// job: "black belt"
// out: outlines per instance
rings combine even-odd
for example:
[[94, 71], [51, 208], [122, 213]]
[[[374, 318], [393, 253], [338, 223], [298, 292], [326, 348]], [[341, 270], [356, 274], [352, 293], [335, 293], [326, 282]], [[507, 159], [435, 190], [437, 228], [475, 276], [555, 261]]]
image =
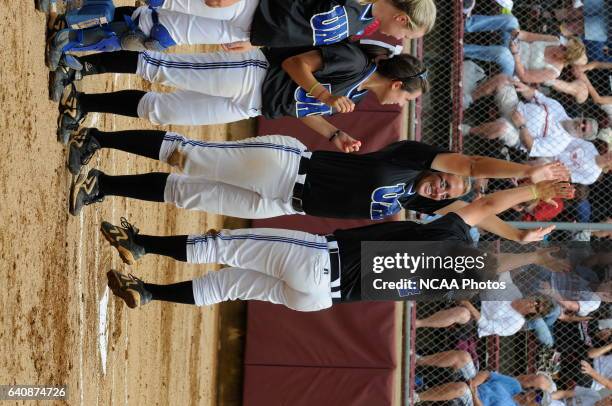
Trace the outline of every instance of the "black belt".
[[[293, 189], [292, 198], [292, 208], [296, 211], [302, 213], [304, 212], [303, 207], [303, 200], [302, 202], [304, 185], [296, 182]], [[307, 174], [309, 163], [310, 165], [310, 159], [302, 156], [299, 163], [298, 175], [303, 175]]]
[[[328, 247], [330, 258], [330, 282], [332, 285], [331, 290], [334, 301], [340, 301], [341, 287], [340, 270], [341, 266], [339, 252], [339, 248], [332, 248]], [[328, 243], [337, 241], [333, 235], [327, 235], [326, 238]]]

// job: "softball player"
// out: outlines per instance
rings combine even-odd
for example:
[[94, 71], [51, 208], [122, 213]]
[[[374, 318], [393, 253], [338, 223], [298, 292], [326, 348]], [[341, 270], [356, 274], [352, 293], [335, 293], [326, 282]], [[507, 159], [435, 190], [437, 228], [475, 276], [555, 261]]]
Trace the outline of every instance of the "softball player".
[[229, 300], [261, 300], [284, 305], [297, 311], [316, 311], [331, 307], [332, 303], [361, 300], [361, 241], [454, 241], [462, 245], [470, 242], [469, 228], [487, 217], [534, 198], [550, 199], [556, 197], [570, 198], [573, 194], [573, 187], [566, 183], [542, 182], [535, 185], [521, 187], [488, 195], [427, 225], [408, 221], [383, 223], [364, 227], [336, 231], [327, 237], [297, 231], [273, 229], [224, 230], [200, 235], [162, 237], [142, 235], [123, 218], [121, 227], [103, 221], [101, 228], [104, 236], [119, 252], [124, 261], [131, 264], [146, 253], [168, 256], [180, 261], [192, 263], [222, 263], [229, 267], [194, 280], [166, 286], [147, 284], [132, 276], [126, 276], [114, 271], [108, 273], [109, 285], [115, 294], [120, 297], [131, 307], [141, 306], [152, 300], [160, 300], [199, 305], [210, 305]]
[[433, 0], [381, 0], [374, 3], [351, 0], [303, 0], [296, 3], [283, 0], [241, 0], [228, 7], [210, 7], [200, 0], [176, 1], [150, 0], [150, 7], [129, 8], [125, 7], [117, 9], [115, 21], [107, 26], [79, 30], [63, 29], [54, 34], [49, 40], [47, 61], [51, 69], [56, 70], [63, 52], [99, 50], [114, 51], [122, 49], [140, 51], [147, 49], [159, 51], [174, 45], [215, 44], [228, 44], [227, 49], [244, 50], [250, 45], [274, 47], [322, 46], [339, 42], [353, 35], [371, 32], [378, 28], [385, 34], [401, 39], [419, 38], [432, 29], [436, 16], [436, 8]]
[[361, 155], [324, 151], [309, 152], [299, 140], [287, 136], [271, 135], [230, 142], [206, 142], [187, 139], [177, 133], [151, 130], [104, 132], [92, 128], [83, 130], [70, 140], [68, 165], [73, 174], [79, 174], [82, 164], [88, 162], [98, 148], [113, 148], [162, 161], [181, 170], [183, 174], [156, 173], [122, 176], [110, 176], [94, 169], [74, 179], [70, 194], [70, 212], [76, 216], [83, 206], [112, 195], [173, 204], [179, 207], [244, 218], [266, 218], [290, 214], [304, 214], [334, 218], [355, 218], [379, 220], [397, 213], [403, 208], [430, 213], [446, 207], [457, 197], [470, 191], [468, 176], [485, 177], [528, 177], [533, 183], [546, 179], [568, 179], [567, 170], [560, 164], [529, 166], [491, 158], [465, 156], [422, 143], [410, 141], [397, 142], [380, 151]]
[[156, 124], [203, 125], [227, 123], [261, 115], [270, 118], [289, 116], [299, 118], [305, 124], [334, 143], [341, 151], [350, 152], [358, 150], [361, 143], [335, 127], [322, 117], [338, 112], [350, 113], [369, 91], [373, 92], [381, 104], [403, 105], [428, 91], [427, 71], [423, 63], [410, 55], [402, 54], [372, 62], [382, 52], [387, 53], [388, 49], [371, 45], [367, 46], [344, 42], [314, 49], [295, 56], [296, 50], [279, 51], [269, 50], [265, 53], [258, 49], [242, 53], [229, 53], [225, 52], [182, 55], [151, 52], [140, 53], [124, 51], [117, 53], [102, 53], [80, 58], [85, 74], [113, 72], [137, 74], [146, 80], [180, 89], [173, 92], [163, 93], [132, 90], [98, 94], [81, 94], [72, 86], [65, 92], [60, 103], [60, 113], [58, 135], [63, 142], [89, 112], [102, 112], [144, 118]]

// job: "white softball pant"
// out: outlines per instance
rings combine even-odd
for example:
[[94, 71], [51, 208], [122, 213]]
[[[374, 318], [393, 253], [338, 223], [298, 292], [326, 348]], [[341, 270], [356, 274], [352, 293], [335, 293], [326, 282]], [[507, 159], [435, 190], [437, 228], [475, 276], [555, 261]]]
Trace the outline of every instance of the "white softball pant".
[[[161, 9], [157, 10], [159, 23], [165, 27], [177, 45], [214, 44], [222, 44], [239, 41], [248, 41], [250, 37], [250, 29], [253, 17], [259, 1], [251, 1], [243, 0], [229, 7], [221, 8], [212, 8], [205, 5], [204, 1], [190, 1], [181, 3], [189, 3], [177, 6], [176, 2], [166, 0]], [[137, 8], [132, 17], [135, 21], [138, 16], [138, 27], [148, 36], [153, 26], [152, 10], [146, 6]], [[171, 6], [166, 8], [167, 2]]]
[[303, 144], [295, 138], [277, 135], [262, 136], [231, 142], [210, 142], [189, 140], [176, 133], [169, 132], [165, 135], [160, 151], [160, 160], [180, 169], [184, 174], [172, 174], [168, 177], [164, 194], [165, 201], [181, 208], [199, 210], [236, 217], [253, 219], [267, 218], [296, 213], [291, 204], [295, 182], [303, 183], [306, 175], [298, 175], [300, 158], [310, 155]]
[[263, 54], [258, 48], [247, 52], [239, 53], [218, 52], [214, 53], [182, 54], [170, 54], [155, 52], [146, 52], [139, 55], [137, 74], [148, 81], [180, 89], [172, 92], [147, 92], [138, 103], [138, 115], [156, 124], [204, 125], [228, 123], [260, 115], [262, 102], [262, 85], [268, 69], [268, 62]]
[[284, 305], [294, 310], [303, 311], [317, 311], [330, 307], [332, 303], [330, 281], [330, 259], [327, 241], [325, 237], [298, 231], [275, 229], [244, 229], [240, 230], [223, 230], [216, 234], [189, 236], [187, 242], [187, 262], [192, 263], [222, 263], [231, 267], [211, 272], [193, 281], [193, 289], [195, 304], [199, 306], [210, 305], [230, 300], [259, 300]]

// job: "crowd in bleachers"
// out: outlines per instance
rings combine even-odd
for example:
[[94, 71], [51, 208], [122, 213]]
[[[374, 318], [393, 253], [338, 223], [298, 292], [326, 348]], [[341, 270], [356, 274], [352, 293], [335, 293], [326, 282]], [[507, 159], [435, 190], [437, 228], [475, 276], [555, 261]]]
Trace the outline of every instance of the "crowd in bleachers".
[[[559, 160], [570, 170], [572, 182], [577, 185], [575, 199], [521, 204], [499, 216], [508, 221], [554, 221], [588, 223], [612, 221], [609, 203], [612, 190], [609, 172], [612, 167], [612, 57], [608, 20], [612, 5], [602, 1], [480, 1], [464, 0], [463, 97], [464, 121], [461, 127], [465, 151], [525, 163]], [[610, 233], [606, 231], [559, 232], [551, 233], [551, 240], [567, 242], [562, 253], [540, 248], [541, 255], [548, 255], [551, 261], [547, 266], [536, 265], [522, 266], [498, 276], [508, 285], [502, 298], [498, 291], [482, 292], [470, 301], [418, 303], [416, 325], [416, 368], [414, 402], [445, 402], [456, 405], [612, 405], [612, 301]], [[471, 197], [514, 186], [507, 180], [479, 180]], [[473, 228], [472, 235], [482, 239], [490, 239], [480, 230]], [[525, 250], [518, 255], [538, 255]], [[521, 252], [516, 247], [503, 252]], [[592, 242], [585, 244], [568, 240]]]
[[[603, 222], [612, 217], [606, 199], [611, 193], [609, 172], [612, 155], [609, 151], [612, 135], [610, 127], [612, 114], [611, 66], [608, 51], [607, 21], [609, 10], [592, 2], [579, 3], [559, 1], [544, 5], [539, 2], [515, 1], [513, 14], [503, 14], [499, 7], [484, 10], [494, 15], [480, 15], [479, 2], [465, 1], [465, 32], [464, 45], [463, 104], [465, 119], [461, 129], [467, 150], [471, 153], [502, 157], [517, 162], [535, 162], [560, 159], [570, 170], [572, 182], [578, 185], [577, 198], [570, 201], [557, 200], [555, 205], [540, 203], [521, 205], [503, 215], [504, 220], [535, 221]], [[491, 191], [508, 187], [508, 182], [487, 182], [482, 189]], [[535, 12], [547, 16], [547, 24], [533, 22]], [[579, 240], [588, 240], [592, 233], [580, 232], [573, 237]], [[605, 30], [592, 27], [602, 18]], [[545, 32], [524, 31], [523, 26]], [[580, 31], [578, 22], [583, 22], [584, 28]]]

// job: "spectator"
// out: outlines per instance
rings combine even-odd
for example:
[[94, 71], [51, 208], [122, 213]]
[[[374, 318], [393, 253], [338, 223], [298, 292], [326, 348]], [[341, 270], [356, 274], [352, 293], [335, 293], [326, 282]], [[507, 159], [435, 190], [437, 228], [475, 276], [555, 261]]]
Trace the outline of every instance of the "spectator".
[[427, 327], [434, 328], [445, 328], [457, 324], [466, 324], [472, 320], [476, 321], [478, 336], [482, 337], [491, 335], [506, 336], [511, 336], [523, 328], [527, 317], [537, 317], [548, 314], [552, 308], [552, 303], [546, 297], [537, 297], [535, 298], [520, 298], [510, 301], [482, 301], [480, 312], [468, 301], [461, 301], [459, 306], [439, 311], [424, 319], [414, 321], [417, 328]]
[[[520, 148], [528, 152], [530, 157], [552, 157], [560, 155], [574, 138], [595, 139], [599, 127], [595, 120], [580, 118], [573, 119], [568, 116], [562, 105], [555, 100], [547, 97], [538, 91], [520, 82], [513, 81], [508, 76], [498, 75], [476, 88], [472, 94], [473, 101], [490, 94], [494, 94], [502, 118], [472, 128], [464, 125], [463, 132], [467, 135], [478, 135], [490, 139], [499, 139], [509, 147]], [[520, 102], [518, 97], [518, 90], [529, 102]]]
[[463, 405], [502, 406], [524, 405], [529, 404], [534, 397], [533, 394], [524, 393], [524, 390], [533, 388], [549, 392], [553, 388], [552, 381], [544, 375], [525, 375], [514, 377], [493, 372], [481, 371], [468, 384], [461, 382], [446, 383], [415, 394], [414, 403], [425, 401], [448, 401], [458, 399]]
[[580, 183], [586, 185], [590, 185], [596, 182], [602, 173], [609, 171], [612, 166], [612, 150], [602, 154], [593, 143], [582, 139], [573, 139], [561, 153], [555, 157], [569, 169], [572, 183]]
[[467, 58], [497, 63], [502, 73], [509, 76], [517, 75], [520, 80], [529, 83], [542, 83], [558, 78], [565, 66], [577, 63], [586, 63], [586, 54], [584, 45], [576, 36], [567, 40], [567, 44], [562, 44], [559, 38], [554, 36], [520, 31], [517, 19], [510, 15], [497, 15], [493, 16], [473, 15], [466, 20], [465, 27], [465, 32], [501, 31], [503, 46], [487, 46], [471, 44], [464, 44], [464, 54]]

